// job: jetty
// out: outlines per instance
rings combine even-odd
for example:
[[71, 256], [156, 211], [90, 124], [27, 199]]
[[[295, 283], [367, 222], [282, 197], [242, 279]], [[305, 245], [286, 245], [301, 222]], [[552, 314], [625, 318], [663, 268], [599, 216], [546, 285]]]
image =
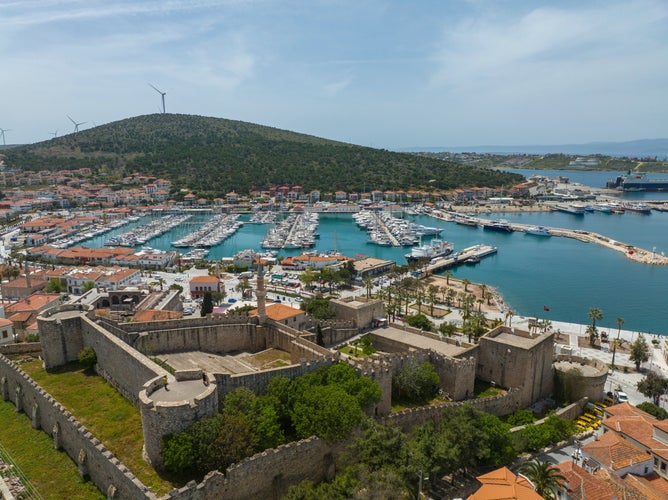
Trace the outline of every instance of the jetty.
[[479, 244], [464, 249], [448, 256], [437, 258], [432, 260], [429, 265], [425, 268], [425, 272], [429, 274], [458, 265], [462, 264], [468, 261], [478, 261], [486, 256], [491, 255], [497, 252], [497, 247], [489, 245]]
[[[547, 227], [552, 236], [572, 238], [585, 243], [594, 243], [622, 253], [629, 259], [639, 263], [657, 265], [668, 265], [668, 258], [662, 253], [658, 253], [610, 238], [604, 235], [590, 231], [565, 229], [566, 228]], [[432, 211], [431, 216], [445, 221], [455, 222], [460, 215], [454, 212]], [[512, 231], [523, 232], [534, 225], [511, 222]], [[477, 225], [481, 226], [490, 220], [469, 215], [466, 218]]]

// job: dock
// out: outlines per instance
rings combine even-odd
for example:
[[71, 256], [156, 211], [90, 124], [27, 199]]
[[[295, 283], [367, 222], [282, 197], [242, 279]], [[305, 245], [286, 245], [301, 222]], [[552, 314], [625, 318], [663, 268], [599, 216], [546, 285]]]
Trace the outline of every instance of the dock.
[[480, 259], [497, 252], [497, 247], [489, 245], [480, 244], [466, 248], [459, 252], [450, 255], [446, 257], [442, 257], [435, 259], [426, 267], [425, 272], [428, 274], [459, 265], [471, 260]]
[[[655, 265], [668, 265], [668, 258], [663, 253], [659, 253], [638, 247], [624, 242], [618, 241], [601, 234], [589, 231], [565, 229], [565, 228], [548, 227], [552, 236], [559, 237], [566, 237], [578, 240], [587, 243], [594, 243], [622, 253], [629, 259], [639, 263]], [[431, 216], [443, 220], [454, 222], [459, 215], [453, 212], [432, 212]], [[514, 232], [525, 232], [533, 224], [523, 224], [512, 222], [511, 226]], [[489, 220], [469, 215], [466, 218], [481, 226]]]

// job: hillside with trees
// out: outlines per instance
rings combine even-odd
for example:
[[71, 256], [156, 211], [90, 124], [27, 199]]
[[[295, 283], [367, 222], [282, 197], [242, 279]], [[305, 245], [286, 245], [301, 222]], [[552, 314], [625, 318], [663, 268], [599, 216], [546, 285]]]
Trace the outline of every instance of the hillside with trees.
[[30, 170], [91, 168], [94, 172], [119, 179], [134, 172], [169, 179], [176, 187], [189, 189], [201, 196], [217, 196], [230, 191], [241, 193], [281, 185], [301, 185], [306, 192], [315, 188], [329, 193], [336, 190], [355, 191], [369, 190], [448, 189], [480, 186], [495, 187], [508, 186], [521, 181], [521, 176], [434, 158], [359, 146], [249, 123], [218, 118], [176, 114], [153, 114], [122, 120], [35, 144], [21, 146], [6, 150], [6, 166]]

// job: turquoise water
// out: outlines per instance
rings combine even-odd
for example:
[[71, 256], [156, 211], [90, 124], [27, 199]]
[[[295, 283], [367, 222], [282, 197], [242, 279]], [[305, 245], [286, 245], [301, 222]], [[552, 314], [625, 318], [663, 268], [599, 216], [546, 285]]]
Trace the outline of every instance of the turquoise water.
[[[499, 247], [498, 254], [486, 258], [477, 266], [463, 266], [453, 269], [453, 276], [491, 285], [497, 288], [515, 313], [523, 315], [536, 315], [554, 320], [581, 323], [588, 323], [587, 313], [592, 306], [601, 309], [605, 318], [600, 325], [614, 329], [617, 317], [625, 318], [625, 329], [668, 333], [666, 315], [663, 310], [668, 292], [668, 267], [643, 265], [628, 260], [620, 253], [592, 244], [587, 244], [565, 238], [540, 238], [519, 233], [503, 234], [432, 219], [427, 216], [414, 216], [416, 222], [444, 228], [442, 238], [454, 243], [456, 250], [482, 242]], [[595, 231], [619, 240], [668, 254], [668, 213], [654, 213], [647, 215], [625, 214], [621, 215], [593, 213], [577, 218], [566, 213], [510, 213], [498, 215], [510, 220], [523, 223]], [[403, 255], [410, 249], [377, 246], [366, 243], [366, 234], [355, 225], [350, 215], [321, 215], [316, 249], [323, 252], [335, 249], [348, 256], [366, 255], [404, 263]], [[260, 243], [267, 229], [265, 225], [245, 224], [235, 235], [210, 251], [209, 259], [218, 259], [248, 248], [260, 249]], [[173, 249], [169, 244], [194, 229], [192, 224], [178, 227], [166, 234], [149, 241], [148, 246], [165, 250]], [[90, 247], [102, 246], [105, 240], [132, 227], [128, 226], [85, 242]], [[281, 256], [300, 254], [300, 250], [282, 250]], [[199, 215], [190, 220], [201, 221], [207, 216]], [[544, 312], [543, 306], [549, 307], [551, 312]]]
[[[503, 295], [507, 303], [516, 314], [543, 317], [558, 321], [588, 323], [587, 312], [593, 307], [601, 309], [604, 317], [601, 326], [616, 329], [616, 317], [625, 319], [624, 329], [668, 334], [668, 315], [664, 311], [668, 290], [668, 266], [650, 266], [629, 261], [622, 254], [594, 244], [587, 244], [567, 238], [539, 238], [519, 233], [503, 234], [437, 220], [426, 216], [413, 216], [417, 223], [444, 228], [442, 238], [452, 242], [458, 250], [481, 242], [497, 246], [499, 253], [485, 258], [477, 266], [463, 266], [453, 269], [453, 276], [492, 285]], [[654, 212], [650, 215], [588, 213], [583, 218], [561, 213], [500, 213], [493, 215], [521, 223], [593, 231], [627, 243], [668, 255], [668, 213]], [[410, 248], [381, 247], [366, 243], [366, 233], [355, 225], [349, 214], [321, 215], [316, 249], [323, 252], [335, 249], [348, 256], [365, 255], [405, 263], [403, 256]], [[236, 234], [210, 251], [209, 259], [218, 259], [248, 248], [260, 249], [260, 243], [269, 226], [245, 224]], [[195, 225], [206, 219], [207, 215], [195, 215], [190, 222], [147, 242], [148, 246], [164, 250], [178, 250], [169, 244], [195, 229]], [[542, 172], [543, 176], [568, 175], [572, 181], [594, 186], [601, 186], [616, 173], [604, 172], [562, 171]], [[88, 247], [100, 247], [110, 237], [124, 232], [141, 222], [146, 223], [146, 219], [84, 242]], [[667, 199], [668, 193], [634, 193], [623, 198]], [[282, 250], [280, 256], [299, 255], [301, 250]], [[533, 171], [519, 170], [524, 175], [531, 175]], [[241, 221], [247, 221], [249, 216], [242, 216]], [[549, 313], [544, 311], [544, 306], [550, 307]]]

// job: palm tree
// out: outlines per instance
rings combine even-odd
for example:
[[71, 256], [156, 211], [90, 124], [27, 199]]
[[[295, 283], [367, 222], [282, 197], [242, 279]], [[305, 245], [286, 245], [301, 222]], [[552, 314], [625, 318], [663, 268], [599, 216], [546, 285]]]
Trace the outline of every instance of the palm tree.
[[450, 269], [446, 269], [444, 272], [444, 276], [446, 277], [446, 285], [450, 286], [449, 285], [449, 280], [452, 276], [453, 273], [452, 272]]
[[512, 317], [514, 316], [514, 312], [510, 309], [508, 309], [505, 313], [505, 319], [508, 320], [508, 327], [511, 327], [512, 325]]
[[468, 285], [472, 284], [471, 283], [471, 282], [468, 278], [464, 278], [461, 282], [464, 286], [464, 291], [467, 292], [468, 292]]
[[430, 316], [434, 317], [434, 306], [436, 302], [437, 298], [438, 287], [434, 285], [429, 285], [427, 292], [427, 299], [428, 303], [430, 306]]
[[448, 306], [451, 306], [457, 294], [457, 293], [454, 289], [450, 288], [449, 290], [448, 288], [447, 299]]
[[597, 308], [591, 308], [588, 314], [588, 318], [592, 319], [592, 327], [596, 329], [596, 321], [599, 321], [603, 319], [603, 314], [601, 310]]
[[596, 327], [596, 321], [599, 321], [603, 319], [603, 315], [601, 310], [597, 308], [591, 308], [587, 316], [592, 320], [591, 326], [587, 328], [587, 332], [589, 335], [590, 341], [590, 345], [594, 345], [596, 340], [598, 337], [598, 333]]
[[553, 499], [557, 499], [557, 492], [567, 481], [565, 477], [560, 473], [558, 469], [547, 462], [542, 462], [537, 458], [533, 458], [523, 464], [519, 472], [528, 479], [533, 485], [536, 492], [544, 498]]
[[619, 317], [616, 319], [616, 323], [618, 327], [618, 334], [617, 338], [613, 343], [613, 353], [611, 365], [612, 370], [616, 369], [615, 368], [615, 361], [616, 349], [620, 341], [620, 338], [621, 328], [625, 322], [623, 318]]
[[367, 299], [369, 299], [371, 291], [373, 287], [373, 282], [372, 278], [367, 276], [363, 280], [363, 286], [365, 287], [366, 291], [366, 295]]

